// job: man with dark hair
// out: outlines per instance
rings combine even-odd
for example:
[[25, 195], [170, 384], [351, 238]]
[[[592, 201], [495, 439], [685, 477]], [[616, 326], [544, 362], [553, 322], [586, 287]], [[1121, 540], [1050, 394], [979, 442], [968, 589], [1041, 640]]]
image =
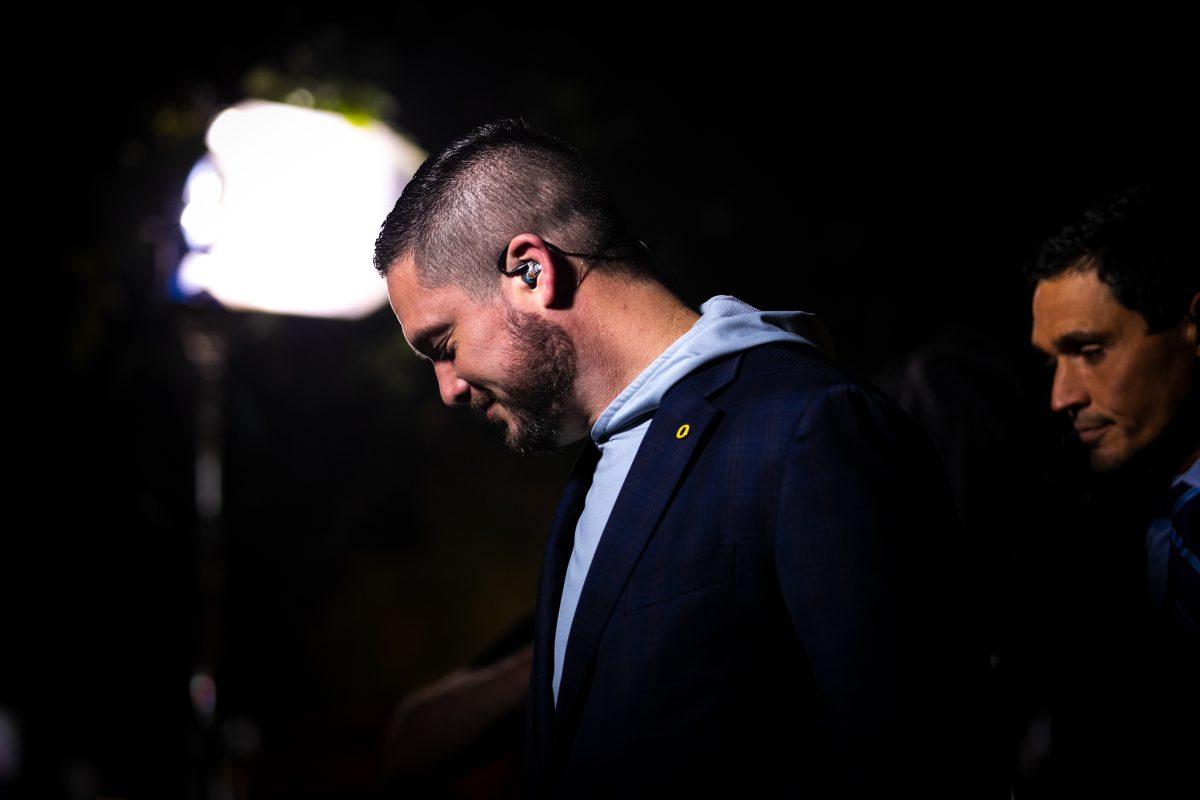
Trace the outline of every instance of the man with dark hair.
[[1033, 344], [1048, 356], [1054, 368], [1051, 408], [1068, 414], [1098, 476], [1062, 572], [1065, 602], [1061, 685], [1065, 687], [1058, 721], [1058, 768], [1064, 789], [1124, 787], [1137, 792], [1162, 788], [1189, 769], [1200, 749], [1196, 683], [1200, 670], [1200, 543], [1196, 513], [1200, 482], [1200, 353], [1197, 317], [1200, 312], [1200, 258], [1196, 201], [1139, 188], [1115, 196], [1048, 241], [1033, 268]]
[[1200, 249], [1196, 245], [1196, 218], [1181, 215], [1180, 209], [1143, 190], [1120, 194], [1104, 206], [1089, 211], [1081, 224], [1068, 228], [1048, 242], [1031, 272], [1035, 282], [1033, 343], [1055, 361], [1052, 409], [1069, 413], [1097, 471], [1108, 472], [1119, 468], [1140, 454], [1153, 455], [1185, 470], [1200, 457], [1200, 422], [1194, 414], [1197, 382], [1197, 299], [1200, 294]]
[[978, 797], [986, 780], [979, 738], [986, 661], [973, 636], [976, 626], [942, 469], [926, 439], [892, 403], [832, 359], [823, 330], [809, 313], [761, 311], [726, 295], [711, 298], [696, 313], [660, 282], [595, 175], [574, 149], [515, 120], [484, 125], [433, 156], [420, 168], [385, 222], [376, 247], [376, 266], [386, 277], [391, 303], [413, 350], [432, 362], [443, 401], [480, 410], [504, 429], [509, 447], [526, 454], [584, 442], [552, 526], [538, 592], [526, 746], [529, 789], [538, 795], [614, 797], [728, 791], [755, 796], [782, 788], [817, 797], [907, 788], [925, 796]]

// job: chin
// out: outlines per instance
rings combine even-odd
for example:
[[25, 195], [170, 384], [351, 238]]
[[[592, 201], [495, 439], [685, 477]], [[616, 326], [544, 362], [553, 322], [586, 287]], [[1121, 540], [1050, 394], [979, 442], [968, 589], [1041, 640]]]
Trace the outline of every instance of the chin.
[[1097, 451], [1092, 451], [1090, 455], [1090, 463], [1093, 471], [1101, 474], [1115, 472], [1128, 462], [1129, 458], [1116, 455], [1107, 452]]
[[1129, 446], [1120, 447], [1110, 445], [1094, 448], [1089, 453], [1091, 468], [1098, 473], [1110, 473], [1120, 470], [1134, 460], [1139, 451]]
[[505, 443], [510, 450], [522, 456], [551, 454], [559, 452], [564, 448], [560, 442], [556, 417], [549, 416], [538, 419], [532, 419], [520, 413], [514, 413], [511, 422], [496, 418], [496, 422], [504, 425]]

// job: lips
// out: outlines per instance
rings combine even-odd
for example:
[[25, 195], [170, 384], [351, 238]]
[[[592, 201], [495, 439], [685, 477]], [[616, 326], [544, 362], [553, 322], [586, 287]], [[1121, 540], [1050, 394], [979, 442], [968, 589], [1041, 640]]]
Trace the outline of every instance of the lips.
[[1098, 442], [1112, 423], [1096, 423], [1098, 424], [1080, 425], [1076, 425], [1075, 427], [1081, 441], [1086, 445], [1090, 446]]

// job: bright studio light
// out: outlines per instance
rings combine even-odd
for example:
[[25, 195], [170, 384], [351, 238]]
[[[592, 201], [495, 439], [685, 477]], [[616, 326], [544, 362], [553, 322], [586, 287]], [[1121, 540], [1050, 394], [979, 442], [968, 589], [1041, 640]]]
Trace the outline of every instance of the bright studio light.
[[181, 222], [190, 250], [179, 266], [178, 285], [186, 295], [206, 291], [227, 307], [318, 317], [360, 318], [386, 303], [386, 287], [372, 267], [373, 245], [380, 226], [406, 182], [424, 158], [424, 153], [378, 121], [359, 125], [336, 113], [261, 101], [246, 101], [219, 114], [207, 132], [208, 155], [195, 165], [186, 182]]

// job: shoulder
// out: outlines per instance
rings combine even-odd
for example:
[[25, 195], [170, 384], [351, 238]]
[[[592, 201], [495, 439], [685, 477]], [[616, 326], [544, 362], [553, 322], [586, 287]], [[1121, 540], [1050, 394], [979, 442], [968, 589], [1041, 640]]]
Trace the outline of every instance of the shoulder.
[[765, 414], [798, 423], [811, 412], [855, 414], [869, 411], [904, 415], [893, 402], [868, 380], [843, 364], [812, 347], [782, 343], [772, 343], [749, 349], [738, 354], [739, 361], [736, 376], [713, 401], [726, 415]]
[[777, 452], [782, 460], [820, 458], [823, 463], [852, 462], [857, 470], [886, 461], [923, 474], [940, 471], [933, 446], [920, 426], [890, 398], [868, 380], [815, 348], [774, 343], [740, 352], [735, 377], [709, 401], [722, 412], [723, 442], [742, 452]]

